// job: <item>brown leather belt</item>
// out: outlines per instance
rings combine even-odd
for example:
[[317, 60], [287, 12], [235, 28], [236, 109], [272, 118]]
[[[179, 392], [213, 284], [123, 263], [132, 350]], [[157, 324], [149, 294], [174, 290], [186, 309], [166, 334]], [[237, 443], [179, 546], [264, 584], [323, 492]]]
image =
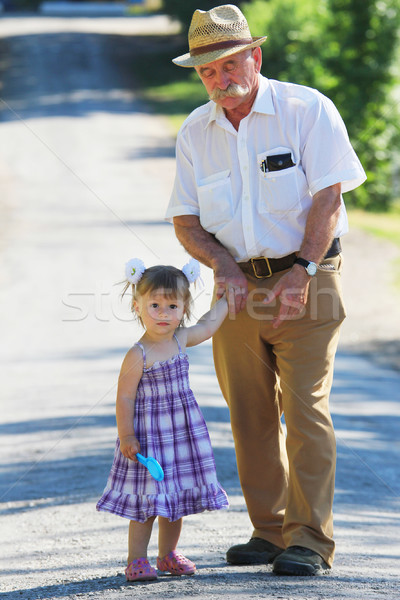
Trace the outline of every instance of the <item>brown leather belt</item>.
[[[292, 267], [297, 256], [297, 253], [292, 253], [288, 255], [280, 258], [255, 257], [246, 262], [237, 263], [243, 272], [259, 278], [270, 278], [274, 273], [289, 269]], [[338, 255], [341, 251], [340, 238], [335, 238], [324, 259], [328, 259]]]

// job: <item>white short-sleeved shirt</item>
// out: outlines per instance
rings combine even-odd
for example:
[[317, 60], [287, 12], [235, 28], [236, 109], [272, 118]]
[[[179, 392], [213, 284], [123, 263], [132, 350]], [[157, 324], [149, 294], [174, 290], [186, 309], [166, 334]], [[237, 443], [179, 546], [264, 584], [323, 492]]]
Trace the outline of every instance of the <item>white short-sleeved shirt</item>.
[[[263, 256], [278, 258], [300, 249], [304, 234], [307, 217], [314, 193], [341, 181], [343, 192], [354, 189], [366, 179], [365, 173], [350, 143], [344, 123], [333, 103], [316, 90], [298, 85], [270, 80], [260, 75], [259, 90], [251, 111], [241, 122], [237, 132], [227, 119], [222, 108], [211, 101], [192, 112], [181, 127], [176, 143], [176, 178], [166, 217], [170, 221], [174, 216], [189, 215], [199, 216], [202, 227], [215, 236], [237, 261], [245, 261], [252, 257]], [[335, 236], [339, 237], [349, 230], [343, 199], [342, 208]]]

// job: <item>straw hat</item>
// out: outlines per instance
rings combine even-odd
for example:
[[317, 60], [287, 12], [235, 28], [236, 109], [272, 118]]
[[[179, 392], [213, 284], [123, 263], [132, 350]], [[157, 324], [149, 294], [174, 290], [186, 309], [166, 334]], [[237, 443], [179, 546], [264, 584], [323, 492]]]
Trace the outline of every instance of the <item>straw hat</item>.
[[246, 19], [238, 7], [233, 5], [222, 5], [208, 11], [196, 10], [193, 15], [188, 34], [189, 52], [172, 60], [174, 63], [183, 67], [191, 67], [203, 65], [228, 56], [241, 51], [259, 46], [266, 40], [267, 36], [261, 37], [252, 37]]

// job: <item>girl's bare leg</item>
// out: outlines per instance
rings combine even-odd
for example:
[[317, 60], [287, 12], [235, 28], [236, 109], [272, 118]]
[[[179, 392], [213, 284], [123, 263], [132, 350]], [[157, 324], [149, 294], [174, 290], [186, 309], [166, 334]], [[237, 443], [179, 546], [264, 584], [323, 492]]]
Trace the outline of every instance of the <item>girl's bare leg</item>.
[[162, 558], [171, 552], [171, 551], [176, 549], [179, 539], [181, 533], [182, 525], [182, 518], [175, 521], [171, 522], [167, 519], [163, 517], [158, 517], [159, 533], [159, 557]]
[[146, 558], [148, 546], [150, 540], [153, 524], [156, 517], [151, 517], [144, 523], [130, 521], [129, 529], [128, 548], [128, 566], [135, 558]]

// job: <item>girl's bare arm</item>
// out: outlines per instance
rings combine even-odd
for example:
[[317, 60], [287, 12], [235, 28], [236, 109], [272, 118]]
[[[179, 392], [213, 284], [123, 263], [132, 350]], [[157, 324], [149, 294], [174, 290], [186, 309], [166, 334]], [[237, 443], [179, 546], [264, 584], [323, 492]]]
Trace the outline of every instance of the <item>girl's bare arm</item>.
[[120, 449], [122, 454], [127, 458], [136, 461], [136, 453], [140, 451], [140, 445], [135, 435], [134, 428], [134, 413], [137, 388], [143, 372], [143, 358], [141, 350], [137, 347], [133, 347], [126, 355], [120, 370], [116, 403], [116, 416], [118, 432], [118, 436], [120, 440]]
[[197, 345], [213, 336], [227, 316], [228, 312], [228, 304], [225, 296], [221, 297], [212, 308], [200, 318], [196, 325], [186, 328], [187, 339], [186, 344], [188, 347]]

